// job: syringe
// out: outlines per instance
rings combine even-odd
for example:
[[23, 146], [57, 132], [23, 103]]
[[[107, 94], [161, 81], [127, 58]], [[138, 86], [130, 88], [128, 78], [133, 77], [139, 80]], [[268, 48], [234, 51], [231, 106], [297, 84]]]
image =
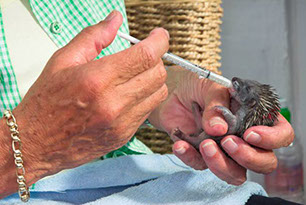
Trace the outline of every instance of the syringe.
[[[193, 72], [197, 74], [198, 74], [199, 78], [207, 78], [219, 84], [229, 88], [233, 86], [230, 80], [222, 76], [212, 72], [206, 69], [192, 63], [172, 53], [168, 52], [164, 54], [162, 58], [173, 63]], [[121, 33], [123, 32], [118, 31], [118, 36], [134, 44], [136, 44], [140, 42], [141, 41], [127, 34]]]

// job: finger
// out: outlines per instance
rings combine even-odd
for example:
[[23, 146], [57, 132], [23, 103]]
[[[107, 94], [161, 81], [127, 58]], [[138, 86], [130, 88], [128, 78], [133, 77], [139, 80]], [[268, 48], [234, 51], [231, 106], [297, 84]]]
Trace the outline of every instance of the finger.
[[164, 85], [167, 77], [167, 73], [161, 60], [160, 63], [156, 66], [138, 75], [131, 79], [127, 82], [123, 84], [120, 84], [116, 89], [121, 94], [120, 98], [121, 98], [123, 102], [122, 101], [123, 104], [133, 106], [154, 93]]
[[222, 146], [229, 155], [239, 164], [247, 169], [249, 169], [258, 173], [262, 173], [266, 174], [272, 172], [277, 166], [277, 159], [272, 150], [265, 150], [252, 147], [242, 139], [238, 137], [234, 136], [226, 136], [221, 142]]
[[90, 26], [84, 29], [73, 39], [64, 47], [56, 52], [55, 55], [60, 63], [61, 68], [77, 65], [83, 64], [91, 61], [99, 55], [103, 48], [108, 47], [112, 42], [116, 36], [118, 30], [122, 23], [123, 19], [121, 13], [117, 11], [113, 11], [113, 12], [109, 14], [107, 18], [96, 25]]
[[169, 47], [169, 38], [166, 30], [162, 29], [163, 28], [159, 28], [153, 30], [147, 38], [135, 45], [130, 48], [118, 53], [111, 56], [108, 56], [99, 60], [100, 64], [108, 64], [110, 68], [113, 67], [117, 68], [112, 72], [119, 77], [118, 83], [123, 83], [135, 76], [139, 74], [156, 66], [161, 61], [161, 57], [168, 51]]
[[168, 92], [167, 86], [164, 83], [164, 85], [151, 95], [139, 102], [133, 106], [132, 107], [130, 106], [123, 111], [122, 110], [121, 118], [126, 120], [124, 121], [128, 122], [132, 122], [131, 121], [131, 117], [133, 119], [132, 121], [137, 122], [141, 121], [142, 118], [150, 113], [163, 101], [167, 98]]
[[207, 168], [207, 167], [199, 152], [192, 146], [188, 143], [184, 141], [180, 140], [176, 142], [175, 142], [172, 148], [173, 149], [173, 153], [182, 161], [187, 165], [197, 170], [203, 170]]
[[245, 141], [257, 147], [258, 147], [269, 150], [272, 149], [276, 149], [282, 147], [287, 146], [293, 142], [294, 138], [294, 131], [292, 127], [288, 121], [280, 114], [279, 113], [278, 120], [273, 127], [263, 126], [255, 126], [250, 128], [244, 133], [243, 137]]
[[162, 84], [164, 85], [160, 88], [158, 90], [148, 97], [143, 99], [136, 107], [135, 105], [135, 113], [146, 113], [146, 114], [151, 112], [162, 102], [167, 99], [168, 93], [168, 89], [166, 84]]
[[133, 135], [134, 135], [137, 129], [144, 121], [148, 116], [161, 102], [167, 98], [168, 90], [166, 85], [164, 84], [163, 86], [150, 96], [149, 97], [145, 99], [137, 105], [129, 109], [125, 109], [121, 112], [119, 117], [117, 118], [116, 123], [114, 126], [115, 132], [120, 133], [120, 138], [125, 139], [127, 139]]
[[205, 102], [205, 107], [203, 115], [202, 122], [205, 132], [210, 135], [215, 136], [221, 136], [227, 133], [228, 126], [222, 115], [213, 108], [216, 106], [220, 106], [229, 107], [229, 94], [227, 88], [221, 86], [216, 83], [211, 83], [209, 84], [205, 95], [204, 104]]
[[217, 176], [221, 179], [231, 184], [236, 185], [240, 185], [245, 182], [246, 178], [246, 169], [242, 167], [232, 160], [225, 156], [223, 152], [213, 140], [209, 139], [203, 141], [200, 146], [200, 151], [205, 162], [209, 169]]

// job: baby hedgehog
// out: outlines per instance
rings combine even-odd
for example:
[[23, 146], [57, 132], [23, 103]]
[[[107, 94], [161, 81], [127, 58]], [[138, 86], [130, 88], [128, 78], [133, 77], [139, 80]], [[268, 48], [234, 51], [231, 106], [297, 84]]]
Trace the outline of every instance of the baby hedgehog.
[[220, 143], [223, 138], [228, 135], [235, 135], [241, 137], [247, 129], [253, 126], [261, 125], [272, 126], [277, 119], [280, 107], [279, 98], [274, 89], [270, 85], [260, 84], [259, 82], [251, 80], [245, 80], [235, 77], [232, 80], [232, 86], [229, 90], [230, 96], [230, 109], [222, 106], [216, 106], [214, 109], [225, 117], [224, 118], [228, 125], [228, 132], [223, 136], [210, 136], [205, 133], [202, 128], [201, 122], [203, 111], [199, 105], [195, 101], [192, 105], [192, 108], [198, 130], [197, 133], [190, 135], [183, 133], [179, 128], [175, 128], [171, 133], [170, 136], [173, 141], [182, 140], [186, 141], [192, 145], [198, 150], [201, 142], [206, 139], [213, 139], [221, 148]]

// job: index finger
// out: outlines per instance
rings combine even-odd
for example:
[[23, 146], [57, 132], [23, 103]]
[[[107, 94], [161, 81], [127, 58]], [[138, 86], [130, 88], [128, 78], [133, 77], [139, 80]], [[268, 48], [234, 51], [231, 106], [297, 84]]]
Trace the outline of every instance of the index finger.
[[165, 29], [161, 28], [157, 28], [152, 31], [148, 37], [137, 44], [125, 50], [115, 54], [107, 57], [108, 58], [101, 59], [102, 63], [112, 64], [109, 66], [116, 69], [112, 71], [115, 74], [119, 75], [122, 80], [126, 81], [143, 72], [150, 69], [155, 67], [161, 61], [161, 57], [168, 51], [169, 47], [169, 34]]
[[268, 149], [268, 150], [283, 147], [290, 145], [293, 141], [294, 137], [294, 131], [292, 127], [288, 121], [280, 114], [279, 113], [278, 120], [273, 127], [263, 126], [256, 126], [252, 127], [247, 130], [246, 131], [243, 136], [244, 140], [251, 144], [261, 148]]

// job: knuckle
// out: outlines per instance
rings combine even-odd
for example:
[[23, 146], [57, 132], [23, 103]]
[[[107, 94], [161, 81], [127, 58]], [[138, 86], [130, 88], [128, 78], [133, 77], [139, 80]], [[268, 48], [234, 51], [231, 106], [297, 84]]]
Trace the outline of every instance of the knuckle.
[[230, 178], [224, 180], [229, 184], [233, 185], [238, 186], [242, 185], [246, 180], [246, 178], [245, 177], [241, 178], [242, 177], [234, 178], [228, 177]]
[[168, 95], [168, 88], [165, 84], [161, 89], [161, 96], [160, 100], [163, 101], [167, 99]]
[[251, 154], [252, 153], [247, 152], [246, 153], [243, 158], [242, 163], [243, 166], [247, 168], [253, 167], [256, 162], [255, 158], [256, 157]]
[[142, 61], [143, 68], [147, 70], [148, 69], [152, 68], [155, 64], [157, 59], [156, 53], [155, 55], [154, 50], [147, 45], [143, 43], [139, 45], [138, 50], [140, 57], [141, 63]]
[[264, 174], [268, 174], [272, 172], [277, 168], [278, 162], [277, 158], [275, 157], [274, 156], [271, 162], [269, 167], [268, 165], [268, 168]]
[[288, 146], [292, 143], [295, 137], [295, 134], [293, 129], [291, 128], [289, 131], [286, 142], [285, 146], [287, 147]]
[[104, 103], [100, 103], [99, 112], [98, 110], [98, 115], [99, 115], [101, 120], [101, 124], [108, 125], [110, 126], [119, 116], [122, 110], [122, 106], [119, 103], [115, 104], [103, 102]]
[[238, 186], [239, 186], [243, 184], [246, 180], [246, 178], [242, 178], [240, 179], [236, 179], [235, 183], [232, 184]]
[[196, 170], [205, 170], [207, 167], [205, 163], [202, 159], [202, 158], [197, 155], [193, 155], [189, 154], [191, 155], [189, 159], [188, 160], [190, 165], [188, 166], [190, 166]]
[[246, 171], [241, 172], [237, 170], [237, 172], [235, 172], [235, 171], [229, 174], [229, 180], [231, 184], [238, 186], [242, 184], [246, 181]]
[[153, 110], [157, 106], [162, 102], [166, 100], [168, 96], [168, 89], [166, 85], [165, 84], [154, 94], [154, 98], [153, 96], [151, 103], [150, 101], [150, 106]]
[[92, 26], [89, 26], [85, 28], [81, 31], [81, 35], [88, 37], [92, 37], [95, 36], [97, 30]]
[[100, 123], [106, 126], [110, 126], [113, 122], [113, 121], [117, 119], [123, 109], [123, 105], [122, 101], [118, 100], [114, 94], [116, 92], [109, 92], [110, 88], [106, 83], [102, 81], [100, 75], [93, 71], [89, 72], [83, 74], [80, 82], [80, 90], [82, 93], [82, 95], [89, 99], [92, 103], [96, 105], [94, 108], [97, 112], [96, 112]]
[[130, 94], [130, 99], [131, 97], [132, 102], [138, 102], [145, 97], [145, 96], [147, 92], [145, 88], [141, 88], [138, 92], [132, 92], [134, 93]]
[[273, 158], [266, 163], [264, 163], [259, 167], [258, 168], [257, 172], [260, 173], [264, 174], [268, 174], [274, 171], [277, 167], [278, 162], [276, 157], [275, 156], [274, 154]]
[[48, 64], [52, 64], [50, 65], [55, 66], [61, 64], [62, 60], [67, 56], [64, 56], [65, 51], [65, 47], [64, 47], [60, 49], [58, 49], [58, 50], [54, 52], [52, 56], [48, 62]]
[[62, 53], [63, 48], [62, 48], [60, 49], [59, 49], [53, 53], [52, 57], [50, 58], [56, 59], [60, 57]]
[[157, 76], [161, 84], [162, 84], [166, 81], [167, 77], [167, 72], [164, 66], [162, 61], [160, 59], [160, 65], [158, 67], [158, 76]]
[[120, 104], [112, 104], [108, 106], [108, 110], [106, 112], [108, 115], [110, 120], [113, 121], [117, 119], [120, 114], [122, 110], [121, 106], [120, 105]]
[[201, 170], [199, 171], [204, 170], [207, 168], [203, 162], [202, 164], [198, 165], [198, 164], [194, 167], [192, 167], [196, 170]]
[[80, 81], [81, 81], [82, 87], [86, 89], [83, 90], [88, 94], [92, 96], [97, 96], [103, 88], [103, 85], [101, 80], [100, 75], [96, 75], [98, 74], [92, 71], [90, 72], [85, 72], [81, 74], [83, 74]]

